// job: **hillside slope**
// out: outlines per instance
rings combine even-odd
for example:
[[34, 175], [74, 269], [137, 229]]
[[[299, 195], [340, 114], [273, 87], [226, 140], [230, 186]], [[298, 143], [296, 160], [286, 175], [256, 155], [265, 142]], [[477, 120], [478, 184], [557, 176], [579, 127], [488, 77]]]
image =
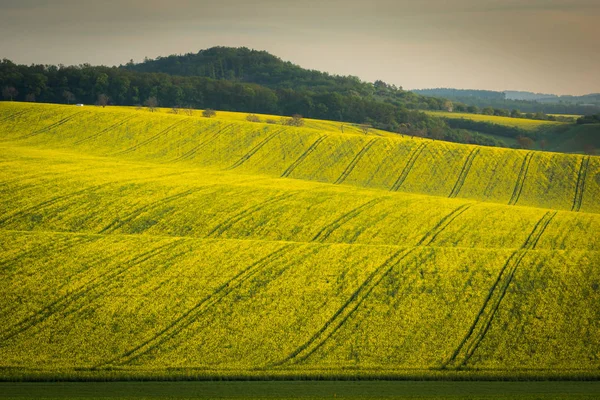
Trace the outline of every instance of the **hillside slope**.
[[600, 157], [502, 149], [463, 145], [411, 137], [376, 137], [380, 131], [373, 131], [371, 135], [342, 133], [332, 125], [323, 124], [324, 129], [297, 128], [224, 119], [219, 120], [134, 110], [126, 108], [104, 109], [45, 105], [3, 104], [3, 140], [24, 146], [57, 148], [123, 159], [177, 164], [184, 166], [199, 166], [340, 184], [446, 197], [457, 197], [497, 203], [589, 212], [600, 212], [597, 199], [600, 194]]
[[238, 115], [220, 113], [219, 120], [117, 108], [83, 108], [0, 103], [0, 269], [2, 277], [0, 316], [0, 375], [5, 378], [71, 378], [84, 379], [202, 377], [206, 378], [267, 377], [489, 377], [597, 377], [600, 364], [600, 249], [599, 160], [591, 157], [463, 146], [428, 140], [340, 132], [336, 125], [315, 121], [314, 129], [244, 122]]

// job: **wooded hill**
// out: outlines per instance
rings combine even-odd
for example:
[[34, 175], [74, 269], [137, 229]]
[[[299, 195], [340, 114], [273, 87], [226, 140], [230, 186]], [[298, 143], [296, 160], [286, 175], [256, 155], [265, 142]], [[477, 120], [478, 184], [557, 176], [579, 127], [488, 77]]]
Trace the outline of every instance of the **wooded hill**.
[[[0, 62], [0, 84], [5, 100], [53, 103], [106, 103], [114, 105], [141, 105], [150, 101], [163, 107], [210, 108], [222, 110], [283, 115], [301, 114], [305, 117], [364, 124], [393, 132], [463, 143], [508, 147], [514, 144], [502, 138], [507, 137], [514, 140], [532, 133], [524, 130], [511, 130], [507, 136], [503, 127], [490, 123], [453, 123], [434, 114], [426, 114], [419, 110], [440, 110], [469, 111], [467, 106], [438, 97], [423, 96], [380, 81], [370, 83], [353, 76], [340, 76], [302, 68], [266, 52], [241, 48], [215, 47], [195, 53], [149, 59], [137, 64], [133, 62], [117, 67], [82, 65], [78, 66], [18, 65], [6, 59]], [[492, 115], [512, 115], [508, 110], [492, 109]], [[555, 135], [561, 132], [549, 131], [542, 135]], [[583, 145], [577, 145], [574, 151], [582, 152]]]

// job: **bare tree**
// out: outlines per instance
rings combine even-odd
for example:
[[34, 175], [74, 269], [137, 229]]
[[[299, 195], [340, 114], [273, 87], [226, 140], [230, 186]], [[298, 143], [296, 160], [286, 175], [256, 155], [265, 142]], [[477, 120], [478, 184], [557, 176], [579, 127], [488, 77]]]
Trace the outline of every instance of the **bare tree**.
[[108, 96], [104, 94], [99, 94], [98, 97], [97, 103], [99, 106], [106, 107], [107, 104], [108, 106], [109, 100], [110, 100]]
[[34, 102], [36, 101], [36, 97], [34, 93], [30, 93], [26, 95], [25, 100], [27, 102]]
[[217, 116], [216, 115], [216, 111], [212, 109], [207, 109], [202, 112], [203, 117], [209, 118]]
[[194, 111], [192, 107], [190, 106], [189, 106], [184, 109], [184, 113], [189, 116], [193, 116], [194, 115]]
[[173, 114], [178, 114], [179, 112], [179, 107], [177, 106], [173, 106], [170, 112]]
[[361, 124], [359, 126], [361, 130], [365, 135], [369, 133], [369, 132], [372, 127], [370, 124]]
[[2, 91], [2, 97], [3, 95], [4, 99], [8, 99], [12, 102], [14, 98], [18, 96], [19, 93], [16, 88], [15, 88], [11, 86], [6, 86]]
[[67, 90], [65, 90], [62, 95], [64, 97], [68, 104], [70, 104], [76, 100], [75, 95], [71, 92]]
[[292, 117], [285, 120], [285, 125], [294, 126], [299, 127], [304, 126], [304, 120], [301, 114], [293, 114]]
[[248, 116], [247, 114], [246, 120], [250, 122], [261, 122], [260, 118], [256, 115], [254, 114], [249, 114]]
[[144, 104], [148, 109], [149, 111], [154, 112], [156, 109], [158, 105], [158, 102], [156, 97], [152, 96], [146, 100]]
[[547, 141], [546, 139], [542, 139], [539, 141], [539, 145], [541, 150], [545, 150], [547, 147]]

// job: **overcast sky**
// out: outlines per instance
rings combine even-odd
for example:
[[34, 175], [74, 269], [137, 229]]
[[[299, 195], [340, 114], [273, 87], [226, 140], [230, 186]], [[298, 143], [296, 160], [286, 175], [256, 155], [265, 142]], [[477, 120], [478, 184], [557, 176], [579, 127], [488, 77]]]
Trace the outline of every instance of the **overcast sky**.
[[146, 57], [193, 52], [214, 46], [243, 46], [267, 51], [301, 66], [337, 74], [354, 75], [369, 81], [380, 79], [409, 89], [443, 87], [501, 90], [518, 90], [562, 94], [582, 94], [600, 91], [600, 0], [311, 0], [51, 0], [0, 0], [0, 57], [23, 63], [79, 64], [83, 63], [115, 65]]

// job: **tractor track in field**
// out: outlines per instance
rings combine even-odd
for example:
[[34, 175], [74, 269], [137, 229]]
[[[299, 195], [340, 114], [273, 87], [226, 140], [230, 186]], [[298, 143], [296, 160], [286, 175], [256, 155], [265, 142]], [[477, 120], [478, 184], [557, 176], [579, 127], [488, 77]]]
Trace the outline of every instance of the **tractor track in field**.
[[19, 210], [10, 215], [6, 216], [0, 220], [0, 226], [8, 222], [17, 217], [37, 212], [47, 206], [51, 206], [58, 203], [62, 201], [88, 192], [92, 192], [114, 184], [116, 182], [110, 182], [99, 185], [95, 185], [81, 190], [54, 197], [37, 204], [24, 209]]
[[100, 131], [96, 133], [82, 139], [75, 141], [74, 144], [77, 145], [94, 139], [112, 130], [116, 129], [125, 124], [136, 117], [135, 115], [126, 118]]
[[[195, 322], [200, 316], [220, 302], [232, 292], [247, 282], [261, 270], [266, 267], [276, 265], [288, 252], [294, 245], [283, 245], [283, 246], [258, 260], [254, 262], [223, 283], [197, 303], [173, 321], [167, 326], [159, 331], [150, 338], [117, 357], [96, 366], [93, 368], [99, 368], [110, 364], [125, 365], [141, 357], [150, 352], [175, 336]], [[298, 260], [283, 261], [283, 265], [287, 267]]]
[[511, 205], [515, 205], [518, 201], [520, 197], [528, 171], [531, 161], [533, 157], [534, 153], [530, 151], [528, 152], [523, 161], [511, 198], [508, 204]]
[[3, 123], [12, 119], [20, 116], [26, 113], [29, 110], [21, 110], [4, 117], [0, 119], [0, 123]]
[[351, 244], [355, 243], [358, 239], [366, 230], [375, 226], [380, 223], [384, 220], [390, 216], [389, 212], [384, 211], [375, 217], [368, 220], [370, 222], [362, 223], [359, 228], [352, 233], [352, 237], [343, 243]]
[[110, 154], [110, 156], [117, 156], [131, 153], [144, 146], [157, 140], [163, 136], [166, 135], [172, 131], [177, 127], [189, 121], [185, 120], [181, 120], [164, 129], [158, 133], [126, 149]]
[[155, 202], [137, 208], [122, 219], [114, 221], [99, 231], [98, 234], [110, 233], [129, 223], [144, 213], [156, 209], [173, 201], [175, 201], [206, 189], [209, 187], [199, 187], [201, 188], [190, 189], [180, 193], [165, 197]]
[[335, 184], [340, 184], [344, 182], [354, 169], [363, 156], [366, 154], [376, 141], [378, 139], [372, 139], [365, 144], [362, 148], [354, 157], [342, 173], [334, 183]]
[[545, 213], [542, 217], [536, 224], [524, 243], [521, 248], [511, 254], [501, 269], [473, 323], [464, 338], [448, 360], [442, 364], [443, 370], [450, 367], [459, 368], [463, 368], [475, 352], [484, 338], [491, 325], [494, 318], [521, 262], [529, 250], [534, 250], [538, 242], [548, 226], [556, 215], [556, 211], [550, 211]]
[[[40, 210], [47, 206], [51, 206], [73, 197], [95, 191], [113, 185], [121, 185], [134, 182], [144, 182], [138, 178], [137, 178], [118, 181], [107, 182], [103, 184], [91, 186], [87, 188], [51, 198], [35, 205], [16, 211], [9, 215], [7, 215], [0, 219], [0, 226], [10, 221], [15, 218], [29, 214]], [[170, 173], [153, 177], [153, 179], [157, 179], [175, 175], [181, 175], [177, 172], [175, 173]]]
[[45, 246], [35, 247], [29, 250], [20, 252], [16, 254], [12, 257], [8, 259], [0, 261], [0, 268], [2, 268], [16, 262], [21, 259], [42, 252], [46, 253], [50, 251], [51, 252], [57, 252], [65, 248], [85, 242], [92, 239], [83, 238], [79, 237], [72, 238], [68, 236], [64, 236], [49, 243], [51, 244]]
[[194, 147], [178, 157], [169, 162], [175, 162], [187, 160], [195, 156], [197, 152], [207, 146], [219, 137], [219, 135], [229, 128], [235, 126], [235, 124], [229, 124], [208, 134], [209, 138], [203, 141]]
[[383, 201], [386, 198], [377, 198], [369, 201], [353, 209], [339, 217], [332, 222], [321, 229], [311, 240], [312, 241], [324, 242], [334, 231], [338, 229], [343, 225], [359, 215], [367, 208]]
[[[79, 299], [86, 296], [90, 291], [102, 286], [107, 282], [110, 282], [122, 275], [135, 266], [148, 260], [162, 252], [166, 248], [173, 246], [173, 242], [169, 242], [137, 255], [126, 262], [124, 267], [116, 269], [102, 275], [97, 276], [73, 291], [59, 297], [32, 315], [24, 319], [0, 333], [0, 341], [6, 341], [26, 331], [42, 322], [51, 316], [57, 313], [65, 310]], [[96, 262], [110, 259], [114, 255], [108, 255]], [[176, 244], [183, 240], [174, 240]]]
[[391, 191], [398, 191], [408, 176], [414, 165], [416, 161], [422, 152], [429, 143], [430, 142], [425, 142], [418, 145], [411, 153], [409, 159], [406, 164], [398, 178], [392, 186]]
[[261, 210], [267, 206], [289, 199], [297, 193], [290, 193], [277, 196], [263, 202], [247, 208], [232, 216], [226, 220], [220, 223], [216, 226], [208, 233], [207, 237], [218, 237], [236, 223], [242, 220], [249, 215]]
[[[98, 185], [94, 185], [78, 191], [72, 192], [54, 197], [24, 209], [18, 210], [0, 219], [0, 225], [4, 224], [17, 217], [22, 216], [39, 211], [45, 207], [54, 205], [72, 197], [96, 191], [112, 185], [121, 185], [133, 182], [138, 182], [142, 180], [135, 178], [125, 180], [108, 182]], [[160, 175], [153, 178], [162, 178], [174, 175], [179, 175], [179, 173], [167, 173], [169, 174]]]
[[[82, 293], [78, 295], [76, 299], [72, 303], [82, 298], [85, 299], [85, 305], [90, 305], [98, 299], [105, 296], [106, 289], [105, 291], [94, 294], [93, 291], [98, 288], [109, 289], [112, 287], [112, 279], [120, 277], [121, 275], [137, 265], [148, 260], [154, 256], [160, 254], [161, 250], [147, 258], [132, 265], [125, 270], [119, 271], [114, 275], [110, 277], [110, 280], [104, 279], [99, 283], [87, 289]], [[183, 250], [175, 251], [179, 244], [185, 243], [185, 239], [177, 238], [170, 245], [169, 252], [166, 258], [161, 259], [160, 267], [168, 268], [169, 262], [189, 252], [189, 248], [185, 247]], [[96, 265], [102, 262], [109, 261], [115, 256], [106, 256], [94, 261]], [[81, 308], [75, 308], [70, 311], [63, 314], [63, 318], [69, 316], [78, 312]], [[151, 269], [156, 269], [158, 266], [152, 266]], [[146, 272], [150, 269], [145, 269], [144, 272]], [[169, 245], [166, 245], [162, 247], [169, 247]], [[128, 251], [126, 250], [120, 254], [122, 254]], [[147, 273], [143, 276], [147, 278]]]
[[80, 111], [72, 114], [43, 128], [34, 131], [28, 134], [20, 136], [13, 140], [20, 140], [25, 139], [44, 133], [48, 132], [63, 125], [68, 122], [74, 119], [78, 115], [85, 113], [85, 111]]
[[575, 194], [571, 211], [579, 212], [581, 208], [585, 186], [585, 182], [589, 168], [591, 156], [588, 155], [582, 159], [579, 171]]
[[448, 198], [453, 198], [457, 197], [461, 190], [464, 184], [472, 166], [474, 160], [478, 154], [481, 148], [474, 148], [469, 154], [466, 160], [454, 186]]
[[471, 207], [473, 203], [467, 203], [469, 204], [464, 204], [458, 207], [452, 211], [447, 215], [440, 220], [432, 229], [425, 234], [417, 244], [417, 246], [429, 246], [436, 238], [439, 234], [443, 231], [457, 218]]
[[372, 272], [337, 311], [328, 319], [322, 327], [305, 342], [283, 359], [267, 366], [274, 367], [289, 363], [298, 363], [307, 359], [341, 328], [344, 324], [354, 313], [362, 303], [378, 285], [392, 270], [396, 266], [413, 252], [416, 248], [411, 248], [397, 251], [383, 263]]
[[277, 130], [273, 132], [257, 144], [252, 148], [243, 156], [237, 161], [226, 169], [230, 170], [234, 169], [240, 166], [253, 156], [269, 142], [275, 137], [285, 131], [285, 129]]
[[281, 175], [282, 178], [288, 177], [311, 153], [315, 151], [318, 146], [326, 139], [328, 135], [324, 135], [320, 137], [308, 147], [306, 151], [301, 154]]
[[[55, 172], [49, 172], [45, 171], [40, 173], [35, 173], [28, 175], [24, 175], [20, 177], [6, 180], [0, 181], [0, 187], [7, 187], [13, 184], [18, 183], [22, 183], [27, 180], [38, 179], [45, 177], [55, 176], [59, 176], [62, 174]], [[37, 186], [37, 184], [30, 185], [23, 185], [17, 189], [20, 190], [26, 189], [31, 186]]]

